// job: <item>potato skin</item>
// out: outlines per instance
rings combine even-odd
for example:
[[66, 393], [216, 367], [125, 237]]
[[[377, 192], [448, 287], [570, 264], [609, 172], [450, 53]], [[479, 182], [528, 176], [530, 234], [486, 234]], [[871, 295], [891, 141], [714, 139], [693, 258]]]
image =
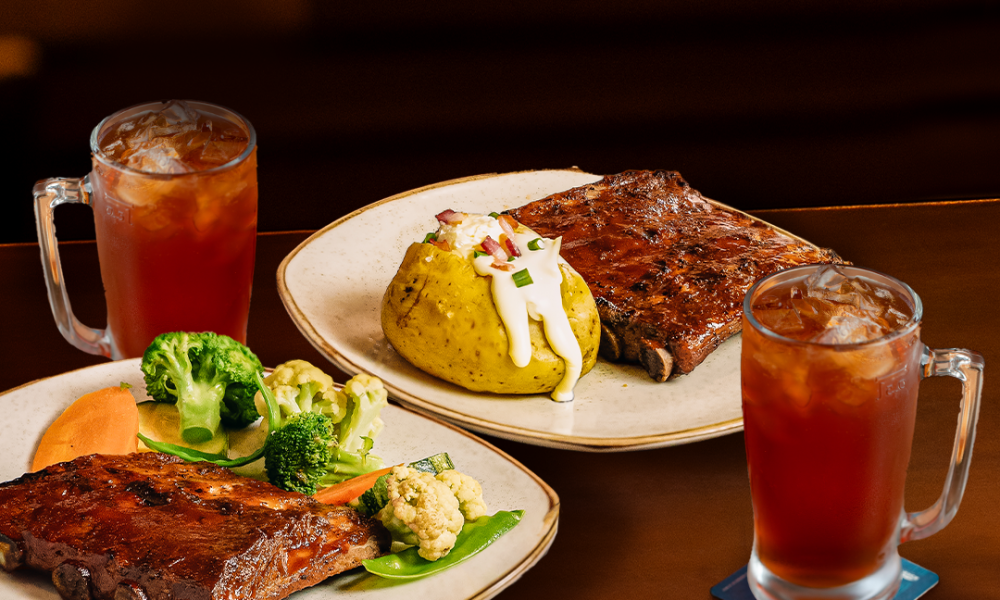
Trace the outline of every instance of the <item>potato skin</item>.
[[[471, 390], [507, 394], [533, 394], [551, 392], [561, 380], [565, 371], [564, 360], [552, 351], [539, 322], [529, 319], [532, 359], [526, 367], [518, 368], [509, 357], [507, 334], [493, 301], [490, 278], [478, 275], [470, 261], [429, 244], [415, 243], [408, 248], [403, 261], [383, 297], [381, 320], [384, 333], [397, 352], [413, 365], [428, 373]], [[562, 299], [572, 328], [581, 346], [583, 365], [582, 374], [589, 372], [595, 364], [600, 340], [600, 323], [594, 299], [582, 277], [566, 264], [560, 264], [563, 277], [561, 285]]]

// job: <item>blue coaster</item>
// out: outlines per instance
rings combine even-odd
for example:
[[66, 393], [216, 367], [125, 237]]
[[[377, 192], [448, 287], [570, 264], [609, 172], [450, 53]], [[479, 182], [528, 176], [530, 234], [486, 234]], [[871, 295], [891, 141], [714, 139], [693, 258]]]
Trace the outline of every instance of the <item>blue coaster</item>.
[[[938, 575], [903, 558], [902, 563], [903, 574], [900, 589], [892, 600], [915, 600], [921, 597], [939, 581]], [[755, 600], [747, 583], [747, 567], [743, 566], [733, 574], [711, 588], [711, 594], [721, 600]]]

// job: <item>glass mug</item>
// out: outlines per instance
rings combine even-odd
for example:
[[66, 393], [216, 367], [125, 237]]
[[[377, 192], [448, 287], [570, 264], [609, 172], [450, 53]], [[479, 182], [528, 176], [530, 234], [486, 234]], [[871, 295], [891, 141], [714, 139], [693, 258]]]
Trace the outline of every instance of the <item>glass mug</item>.
[[[897, 545], [926, 537], [944, 528], [957, 512], [967, 479], [979, 409], [983, 357], [966, 349], [930, 350], [920, 342], [921, 300], [906, 284], [878, 272], [851, 266], [808, 265], [777, 272], [755, 283], [744, 300], [741, 370], [745, 439], [754, 517], [754, 544], [748, 568], [748, 582], [755, 597], [763, 599], [890, 599], [900, 586], [902, 571]], [[903, 510], [904, 487], [915, 422], [919, 379], [943, 374], [963, 380], [960, 420], [943, 493], [932, 508], [910, 514]]]
[[[116, 359], [141, 356], [155, 335], [170, 331], [215, 331], [245, 343], [255, 255], [257, 215], [256, 134], [250, 123], [234, 111], [205, 102], [152, 102], [127, 108], [104, 119], [93, 131], [90, 140], [93, 171], [83, 178], [56, 178], [39, 181], [34, 187], [36, 221], [49, 299], [59, 330], [70, 343], [84, 351]], [[73, 314], [63, 276], [53, 218], [53, 208], [64, 203], [81, 203], [93, 206], [97, 247], [108, 312], [106, 330], [84, 326]]]

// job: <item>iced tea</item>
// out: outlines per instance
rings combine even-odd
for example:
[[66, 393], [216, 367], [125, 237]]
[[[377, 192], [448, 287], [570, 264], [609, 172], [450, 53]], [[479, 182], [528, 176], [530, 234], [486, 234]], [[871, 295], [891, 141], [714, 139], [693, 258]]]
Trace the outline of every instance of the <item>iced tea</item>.
[[849, 277], [840, 267], [823, 267], [808, 277], [776, 278], [773, 286], [757, 288], [749, 300], [753, 315], [744, 315], [741, 368], [745, 439], [755, 523], [755, 553], [772, 573], [791, 583], [812, 588], [834, 587], [848, 584], [876, 572], [894, 552], [903, 508], [904, 485], [914, 428], [922, 346], [914, 307], [893, 287], [861, 276]]
[[99, 131], [91, 178], [101, 272], [108, 305], [108, 326], [121, 357], [139, 357], [158, 333], [180, 330], [217, 332], [245, 342], [254, 263], [257, 215], [257, 191], [255, 147], [250, 124], [207, 104], [171, 102], [106, 125]]

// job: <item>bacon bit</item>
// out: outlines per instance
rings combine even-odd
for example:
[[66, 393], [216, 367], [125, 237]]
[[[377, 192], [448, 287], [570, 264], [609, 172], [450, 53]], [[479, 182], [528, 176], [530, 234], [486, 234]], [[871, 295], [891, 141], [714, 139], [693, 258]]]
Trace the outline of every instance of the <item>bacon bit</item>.
[[451, 251], [450, 244], [445, 240], [439, 240], [435, 238], [427, 242], [433, 245], [444, 251]]
[[496, 269], [504, 271], [512, 271], [517, 268], [514, 264], [505, 261], [503, 262], [495, 259], [491, 266]]
[[498, 221], [507, 239], [501, 238], [501, 242], [506, 249], [509, 256], [518, 257], [522, 255], [516, 245], [513, 243], [514, 231], [518, 224], [514, 218], [506, 214], [502, 214], [498, 216]]
[[504, 241], [509, 256], [516, 257], [521, 257], [521, 252], [510, 237], [506, 237]]
[[499, 223], [504, 232], [510, 237], [513, 237], [516, 228], [518, 224], [514, 218], [507, 214], [501, 214], [498, 218]]
[[501, 262], [506, 263], [508, 256], [498, 242], [487, 235], [484, 239], [482, 243], [483, 250], [494, 257], [494, 262]]
[[441, 223], [454, 225], [459, 224], [463, 221], [464, 213], [457, 212], [450, 209], [447, 209], [436, 215], [436, 219]]

